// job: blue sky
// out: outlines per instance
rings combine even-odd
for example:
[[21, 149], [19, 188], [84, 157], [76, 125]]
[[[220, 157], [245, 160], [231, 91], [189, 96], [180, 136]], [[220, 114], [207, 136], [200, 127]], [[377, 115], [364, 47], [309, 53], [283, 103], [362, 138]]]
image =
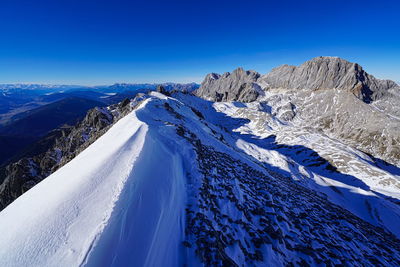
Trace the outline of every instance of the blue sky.
[[312, 1], [190, 1], [142, 1], [62, 0], [40, 1], [1, 0], [0, 5], [0, 83], [28, 82], [66, 84], [110, 84], [116, 82], [162, 82], [166, 81], [187, 82], [200, 82], [206, 73], [230, 71], [239, 66], [265, 73], [274, 67], [284, 63], [296, 65], [314, 57], [324, 55], [339, 56], [362, 65], [366, 71], [380, 78], [387, 78], [400, 81], [400, 1], [344, 1], [340, 0]]

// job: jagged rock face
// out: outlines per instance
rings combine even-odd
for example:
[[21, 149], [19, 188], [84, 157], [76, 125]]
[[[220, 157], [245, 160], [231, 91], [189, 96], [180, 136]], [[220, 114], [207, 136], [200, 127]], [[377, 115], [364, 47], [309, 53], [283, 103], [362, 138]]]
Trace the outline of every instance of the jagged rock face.
[[244, 71], [241, 67], [230, 73], [228, 72], [222, 75], [214, 73], [208, 74], [201, 85], [201, 87], [195, 91], [196, 95], [205, 99], [218, 102], [225, 101], [230, 101], [251, 102], [257, 99], [262, 92], [261, 88], [265, 90], [278, 88], [291, 90], [298, 89], [315, 90], [338, 89], [350, 92], [367, 103], [380, 99], [392, 89], [399, 88], [395, 82], [388, 80], [383, 80], [377, 79], [363, 70], [361, 66], [356, 63], [352, 63], [337, 57], [317, 57], [298, 66], [283, 65], [273, 69], [270, 73], [262, 76], [258, 73], [254, 71]]
[[160, 85], [158, 85], [156, 91], [163, 94], [168, 95], [168, 93], [164, 86]]
[[87, 114], [82, 121], [72, 127], [67, 127], [53, 131], [47, 138], [50, 145], [49, 149], [42, 153], [37, 154], [30, 157], [26, 157], [16, 162], [5, 166], [4, 176], [0, 180], [2, 182], [0, 186], [0, 211], [25, 192], [52, 173], [67, 163], [108, 130], [114, 123], [125, 115], [132, 109], [130, 100], [126, 99], [120, 103], [106, 108], [96, 108], [89, 110]]
[[198, 90], [195, 91], [195, 94], [200, 97], [213, 101], [231, 101], [250, 102], [256, 100], [260, 93], [261, 89], [256, 82], [260, 75], [260, 74], [254, 71], [246, 71], [241, 68], [239, 68], [230, 73], [228, 72], [222, 75], [214, 73], [208, 74]]
[[298, 67], [294, 66], [285, 65], [275, 68], [269, 73], [261, 77], [261, 81], [268, 84], [267, 88], [303, 89], [315, 90], [328, 89], [340, 89], [349, 91], [361, 99], [368, 103], [374, 100], [381, 98], [389, 89], [397, 87], [395, 82], [388, 80], [380, 80], [369, 74], [364, 71], [361, 66], [356, 63], [352, 63], [337, 57], [318, 57], [304, 63]]

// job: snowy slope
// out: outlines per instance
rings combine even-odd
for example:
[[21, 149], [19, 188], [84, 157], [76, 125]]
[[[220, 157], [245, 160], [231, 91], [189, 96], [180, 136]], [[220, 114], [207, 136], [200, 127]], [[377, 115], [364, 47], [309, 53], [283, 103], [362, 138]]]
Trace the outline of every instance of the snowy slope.
[[400, 218], [399, 200], [400, 196], [400, 173], [383, 169], [376, 165], [369, 156], [337, 140], [317, 131], [313, 128], [305, 127], [297, 121], [286, 122], [279, 119], [278, 115], [261, 110], [258, 103], [247, 104], [239, 107], [233, 103], [214, 103], [214, 108], [230, 116], [249, 120], [249, 121], [232, 130], [240, 133], [240, 138], [236, 144], [239, 148], [259, 161], [264, 162], [287, 172], [300, 183], [312, 189], [326, 194], [330, 200], [369, 222], [387, 229], [400, 237], [400, 230], [397, 225]]
[[136, 265], [160, 265], [159, 260], [171, 266], [176, 265], [179, 260], [176, 253], [182, 232], [182, 216], [184, 200], [183, 174], [178, 155], [149, 133], [148, 126], [137, 119], [134, 112], [119, 121], [103, 136], [73, 160], [17, 200], [0, 214], [0, 231], [2, 235], [0, 242], [0, 266], [77, 266], [85, 263], [98, 266], [99, 262], [120, 264], [129, 263]]
[[[282, 121], [276, 116], [251, 104], [233, 103], [212, 103], [187, 94], [177, 93], [170, 98], [156, 92], [134, 100], [132, 112], [120, 120], [107, 132], [74, 159], [19, 198], [0, 213], [0, 232], [4, 233], [0, 241], [0, 266], [177, 266], [185, 264], [192, 266], [264, 266], [307, 265], [331, 265], [335, 264], [396, 266], [400, 264], [400, 248], [399, 233], [395, 223], [399, 220], [400, 208], [395, 202], [396, 191], [390, 187], [387, 195], [378, 193], [345, 176], [326, 170], [327, 164], [314, 154], [311, 148], [293, 146], [290, 141], [301, 143], [301, 138], [317, 138], [315, 134], [307, 133], [271, 137], [271, 133], [290, 133], [289, 129], [296, 129], [291, 123]], [[339, 146], [333, 139], [332, 151]], [[319, 135], [318, 140], [329, 140]]]

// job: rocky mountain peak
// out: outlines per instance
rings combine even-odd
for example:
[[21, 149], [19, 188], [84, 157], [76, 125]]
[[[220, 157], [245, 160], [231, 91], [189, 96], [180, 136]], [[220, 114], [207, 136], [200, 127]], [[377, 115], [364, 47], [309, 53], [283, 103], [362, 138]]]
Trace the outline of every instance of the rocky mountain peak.
[[240, 67], [236, 69], [231, 73], [239, 78], [246, 77], [250, 79], [258, 79], [260, 76], [261, 75], [257, 72], [253, 70], [245, 70], [241, 67]]
[[233, 101], [250, 102], [256, 100], [262, 91], [261, 88], [265, 90], [278, 88], [292, 90], [318, 90], [337, 89], [350, 92], [360, 99], [367, 103], [379, 99], [388, 94], [388, 91], [395, 88], [399, 88], [395, 82], [388, 80], [382, 80], [378, 79], [364, 71], [362, 67], [357, 63], [353, 63], [338, 57], [324, 56], [320, 56], [305, 62], [298, 66], [287, 65], [287, 64], [276, 67], [269, 73], [262, 76], [257, 72], [253, 70], [245, 70], [240, 67], [231, 72], [227, 72], [221, 75], [214, 73], [208, 74], [201, 85], [199, 89], [195, 91], [196, 95], [203, 98], [214, 101]]
[[214, 73], [210, 73], [206, 75], [205, 80], [206, 81], [212, 80], [216, 80], [220, 78], [221, 76], [220, 74]]
[[299, 66], [295, 66], [283, 65], [274, 69], [269, 73], [263, 76], [260, 80], [267, 84], [267, 89], [275, 88], [294, 89], [322, 90], [327, 89], [335, 89], [346, 90], [352, 93], [364, 101], [368, 103], [379, 98], [392, 88], [397, 87], [397, 84], [392, 81], [386, 80], [380, 80], [365, 72], [359, 64], [350, 62], [338, 57], [324, 57], [320, 56], [312, 59]]
[[246, 71], [242, 68], [237, 68], [231, 73], [227, 72], [222, 75], [214, 73], [208, 74], [202, 83], [199, 89], [194, 92], [197, 96], [214, 101], [234, 101], [249, 102], [253, 101], [258, 97], [259, 93], [259, 86], [255, 83], [261, 75], [255, 71], [251, 70]]

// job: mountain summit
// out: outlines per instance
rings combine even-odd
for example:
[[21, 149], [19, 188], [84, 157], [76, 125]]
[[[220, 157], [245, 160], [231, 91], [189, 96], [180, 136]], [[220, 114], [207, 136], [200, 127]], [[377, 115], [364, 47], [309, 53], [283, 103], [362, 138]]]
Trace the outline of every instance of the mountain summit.
[[259, 95], [261, 89], [256, 82], [260, 78], [260, 74], [254, 71], [246, 71], [242, 68], [238, 68], [231, 73], [227, 72], [222, 75], [214, 73], [208, 74], [205, 78], [200, 87], [200, 88], [195, 91], [196, 95], [210, 100], [217, 101], [235, 101], [250, 102], [256, 100]]
[[390, 89], [398, 86], [395, 82], [388, 80], [380, 80], [365, 72], [360, 65], [345, 60], [337, 57], [317, 57], [297, 67], [293, 66], [285, 65], [275, 68], [269, 73], [263, 76], [261, 80], [267, 83], [269, 88], [302, 89], [316, 90], [327, 89], [336, 89], [347, 90], [366, 102], [378, 99]]

